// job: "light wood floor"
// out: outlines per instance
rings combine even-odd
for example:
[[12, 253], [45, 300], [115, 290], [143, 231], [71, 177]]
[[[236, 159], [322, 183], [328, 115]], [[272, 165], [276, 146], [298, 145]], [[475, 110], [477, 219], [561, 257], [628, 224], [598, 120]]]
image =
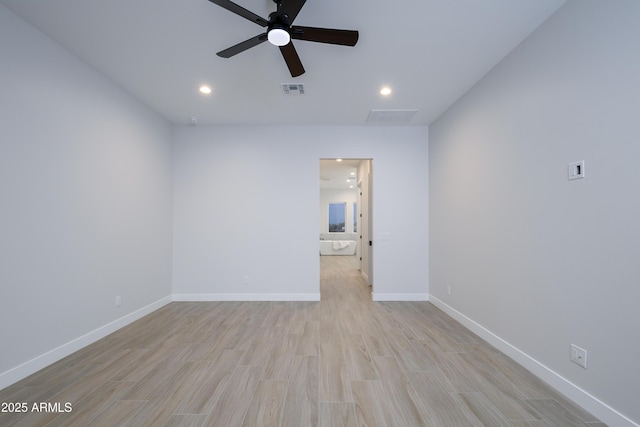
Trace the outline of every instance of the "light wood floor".
[[32, 402], [72, 403], [71, 413], [0, 414], [0, 426], [222, 426], [285, 426], [289, 427], [392, 426], [604, 426], [595, 418], [557, 394], [520, 367], [427, 302], [371, 303], [370, 289], [360, 277], [354, 257], [321, 256], [321, 302], [256, 302], [172, 303], [121, 330], [0, 392], [0, 402]]

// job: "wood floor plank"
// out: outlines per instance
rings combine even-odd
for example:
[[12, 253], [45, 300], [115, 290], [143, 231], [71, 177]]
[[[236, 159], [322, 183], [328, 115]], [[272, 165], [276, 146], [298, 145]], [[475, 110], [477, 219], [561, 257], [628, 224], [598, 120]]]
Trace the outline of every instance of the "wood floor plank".
[[345, 351], [345, 359], [348, 373], [351, 380], [374, 380], [378, 378], [372, 359], [364, 340], [363, 336], [359, 334], [349, 334], [346, 338], [344, 345]]
[[314, 315], [315, 307], [319, 307], [323, 304], [320, 303], [297, 301], [295, 302], [291, 302], [291, 315], [287, 323], [284, 324], [288, 333], [295, 334], [302, 334], [306, 323], [314, 319]]
[[471, 355], [463, 352], [464, 353], [447, 353], [444, 357], [448, 360], [457, 368], [457, 379], [461, 376], [465, 377], [469, 384], [473, 384], [471, 387], [481, 392], [499, 411], [507, 420], [534, 420], [539, 418], [531, 409], [524, 405], [521, 399], [522, 393], [517, 389], [504, 382], [499, 369], [494, 369], [491, 363], [478, 364], [480, 355], [476, 354]]
[[324, 343], [320, 345], [320, 365], [319, 400], [327, 402], [342, 402], [351, 401], [350, 381], [345, 360], [343, 346], [341, 343]]
[[509, 427], [509, 422], [504, 418], [500, 412], [483, 393], [461, 393], [456, 395], [459, 401], [463, 402], [473, 415], [473, 418], [469, 417], [471, 421], [478, 420], [482, 425], [500, 427]]
[[352, 381], [351, 385], [355, 407], [357, 421], [359, 427], [393, 427], [393, 417], [390, 408], [386, 405], [387, 397], [385, 393], [383, 385], [379, 380], [373, 381]]
[[235, 334], [230, 338], [225, 348], [227, 349], [244, 350], [248, 350], [256, 337], [257, 332], [256, 327], [248, 323], [237, 325]]
[[341, 329], [350, 334], [358, 334], [362, 332], [362, 328], [364, 325], [364, 320], [356, 316], [353, 310], [343, 309], [338, 312], [338, 321]]
[[[57, 418], [60, 414], [48, 412], [35, 412], [31, 409], [25, 414], [21, 414], [18, 416], [4, 418], [0, 418], [3, 421], [2, 426], [21, 427], [44, 427], [48, 425]], [[18, 415], [16, 414], [7, 414], [10, 415]]]
[[278, 380], [261, 380], [253, 397], [253, 399], [244, 418], [242, 427], [276, 427], [280, 425], [286, 394], [288, 386], [288, 381]]
[[429, 395], [447, 393], [452, 391], [452, 386], [444, 376], [439, 371], [435, 370], [433, 371], [429, 371], [411, 372], [408, 376], [409, 381], [418, 395], [423, 397]]
[[343, 334], [346, 333], [340, 325], [336, 325], [335, 320], [330, 317], [321, 319], [319, 326], [319, 343], [343, 343]]
[[546, 421], [542, 420], [516, 420], [514, 421], [509, 421], [509, 427], [550, 427], [550, 426]]
[[160, 360], [144, 377], [137, 381], [135, 386], [122, 398], [126, 400], [149, 400], [160, 390], [170, 384], [172, 378], [188, 361], [191, 350], [188, 346], [172, 348], [169, 352], [165, 353], [165, 357]]
[[420, 341], [426, 341], [435, 349], [442, 352], [460, 352], [465, 351], [467, 347], [466, 344], [461, 343], [449, 336], [434, 324], [425, 331], [425, 336], [421, 336]]
[[422, 415], [426, 425], [431, 426], [469, 427], [474, 426], [481, 426], [483, 425], [469, 410], [465, 405], [460, 404], [454, 397], [455, 393], [438, 393], [420, 397], [417, 406], [419, 411]]
[[206, 418], [206, 415], [196, 414], [182, 414], [178, 415], [172, 415], [168, 420], [162, 427], [201, 427], [203, 423]]
[[243, 355], [244, 351], [240, 350], [225, 350], [216, 361], [211, 363], [208, 373], [198, 381], [192, 385], [191, 389], [175, 409], [175, 412], [181, 414], [209, 414], [219, 399], [228, 383], [237, 363], [238, 359]]
[[370, 316], [370, 320], [369, 324], [375, 327], [380, 330], [401, 329], [401, 325], [396, 322], [394, 318], [390, 312], [389, 308], [385, 302], [382, 302], [377, 304], [371, 305], [369, 307]]
[[205, 378], [215, 365], [210, 362], [185, 362], [176, 372], [172, 377], [168, 379], [164, 387], [160, 387], [152, 396], [151, 399], [169, 400], [172, 408], [176, 407], [185, 399], [189, 397], [193, 393], [193, 389], [198, 386], [201, 381]]
[[412, 303], [394, 302], [388, 302], [387, 306], [391, 315], [407, 339], [412, 340], [424, 340], [429, 338], [429, 332], [432, 330], [424, 324], [424, 316], [414, 309]]
[[280, 327], [284, 326], [291, 315], [291, 311], [289, 310], [286, 302], [274, 302], [268, 305], [268, 310], [265, 316], [263, 321], [259, 326], [269, 328]]
[[295, 334], [276, 334], [270, 354], [265, 364], [264, 371], [264, 379], [275, 379], [288, 380], [297, 345], [298, 336]]
[[373, 356], [373, 361], [388, 399], [387, 401], [391, 408], [394, 415], [394, 426], [420, 426], [427, 425], [414, 399], [417, 396], [406, 376], [402, 371], [397, 359], [389, 356]]
[[411, 343], [415, 352], [415, 356], [419, 358], [426, 368], [428, 368], [424, 370], [433, 370], [438, 368], [439, 358], [442, 357], [442, 354], [431, 346], [428, 341], [412, 341]]
[[148, 348], [132, 348], [128, 354], [126, 359], [113, 366], [112, 374], [109, 378], [114, 381], [123, 381], [127, 382], [127, 378], [131, 378], [135, 382], [136, 373], [140, 373], [142, 367], [150, 365], [150, 356], [153, 351]]
[[368, 351], [371, 356], [393, 356], [394, 354], [392, 349], [385, 337], [383, 328], [377, 326], [376, 322], [368, 322], [362, 329], [362, 335], [364, 338]]
[[168, 347], [159, 346], [159, 348], [142, 348], [135, 352], [135, 358], [130, 362], [130, 366], [124, 369], [112, 378], [113, 380], [129, 382], [139, 382], [144, 378], [162, 362], [162, 361], [168, 357], [168, 352], [172, 351], [175, 347]]
[[190, 357], [189, 361], [216, 361], [220, 354], [231, 347], [229, 343], [235, 336], [238, 332], [240, 325], [225, 325], [223, 324], [210, 331], [210, 336], [206, 338], [204, 342], [194, 346], [194, 350]]
[[357, 427], [355, 411], [354, 403], [339, 402], [320, 402], [319, 407], [319, 427]]
[[535, 411], [540, 414], [542, 419], [543, 419], [552, 425], [565, 426], [587, 427], [587, 423], [575, 412], [572, 409], [562, 405], [554, 399], [537, 399], [535, 400], [528, 400], [524, 402]]
[[89, 423], [92, 427], [104, 427], [125, 426], [134, 416], [147, 402], [143, 400], [116, 400], [107, 408], [95, 417], [90, 420]]
[[459, 365], [456, 363], [460, 359], [453, 354], [453, 357], [449, 357], [451, 354], [440, 353], [436, 353], [437, 363], [435, 369], [443, 375], [451, 386], [451, 391], [459, 393], [480, 391], [480, 382], [476, 373], [472, 371], [463, 371], [464, 365]]
[[238, 365], [230, 377], [228, 383], [205, 422], [204, 426], [211, 427], [235, 427], [240, 426], [259, 383], [263, 367], [259, 366]]
[[[527, 398], [528, 394], [523, 391], [526, 386], [519, 387], [515, 384], [511, 382], [509, 378], [499, 364], [494, 362], [494, 358], [481, 353], [474, 353], [462, 352], [455, 355], [459, 357], [458, 363], [464, 364], [466, 370], [471, 370], [477, 374], [483, 381], [490, 384], [504, 393], [518, 399]], [[542, 396], [536, 393], [537, 398]]]
[[126, 427], [154, 427], [163, 425], [173, 416], [173, 409], [176, 403], [172, 399], [156, 399], [145, 401], [144, 405], [135, 414], [131, 420], [126, 425]]
[[301, 335], [299, 335], [297, 348], [295, 354], [299, 356], [319, 356], [319, 321], [309, 321], [304, 323], [304, 329]]
[[276, 328], [258, 327], [255, 331], [255, 336], [239, 363], [243, 365], [265, 365], [270, 355], [274, 343], [274, 339], [277, 333]]
[[76, 402], [73, 406], [72, 412], [65, 414], [61, 414], [48, 424], [48, 427], [83, 427], [89, 425], [89, 420], [95, 415], [100, 413], [114, 401], [120, 400], [120, 396], [128, 390], [135, 383], [130, 383], [114, 381], [110, 381], [103, 384], [97, 389], [77, 400], [70, 400], [70, 402]]
[[293, 363], [285, 405], [282, 426], [287, 427], [314, 426], [318, 425], [319, 379], [320, 360], [318, 356], [297, 356], [293, 359]]
[[404, 332], [399, 330], [388, 330], [384, 332], [385, 337], [391, 348], [394, 355], [397, 359], [400, 365], [405, 372], [418, 371], [426, 371], [432, 368], [426, 359], [421, 356], [414, 346], [404, 334]]
[[78, 367], [82, 367], [86, 371], [89, 369], [86, 362], [81, 364], [66, 364], [58, 362], [37, 372], [29, 377], [21, 381], [17, 386], [26, 387], [42, 387], [52, 383], [57, 383], [68, 376], [72, 372], [76, 371]]

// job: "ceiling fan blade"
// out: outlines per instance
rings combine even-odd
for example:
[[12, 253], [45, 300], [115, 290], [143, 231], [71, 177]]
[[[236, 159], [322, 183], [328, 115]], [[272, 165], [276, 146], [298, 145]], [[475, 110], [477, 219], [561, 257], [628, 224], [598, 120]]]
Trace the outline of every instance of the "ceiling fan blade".
[[291, 24], [297, 16], [301, 9], [305, 5], [306, 0], [282, 0], [278, 7], [277, 14], [278, 16], [287, 15], [288, 17], [288, 24], [291, 25]]
[[300, 59], [294, 46], [292, 42], [291, 42], [284, 46], [280, 46], [280, 50], [286, 63], [288, 67], [292, 77], [297, 77], [305, 73], [305, 71]]
[[255, 23], [263, 27], [268, 27], [268, 21], [240, 6], [234, 3], [229, 0], [209, 0], [209, 1], [230, 11]]
[[259, 45], [267, 40], [267, 33], [263, 33], [224, 50], [217, 53], [218, 56], [225, 58], [229, 58], [246, 50], [255, 46]]
[[291, 38], [301, 40], [325, 43], [349, 46], [355, 46], [359, 37], [358, 31], [348, 30], [331, 29], [311, 27], [296, 26], [292, 26], [290, 30]]

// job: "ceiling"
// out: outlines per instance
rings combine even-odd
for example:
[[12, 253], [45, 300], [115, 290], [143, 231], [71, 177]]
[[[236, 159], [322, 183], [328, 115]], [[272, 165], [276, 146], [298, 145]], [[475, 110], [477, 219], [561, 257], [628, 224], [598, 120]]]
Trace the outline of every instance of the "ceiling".
[[[365, 125], [371, 110], [418, 110], [408, 125], [426, 126], [433, 121], [560, 6], [565, 0], [350, 0], [308, 0], [295, 20], [294, 25], [359, 30], [359, 42], [354, 48], [302, 41], [293, 41], [306, 71], [301, 77], [292, 78], [277, 47], [264, 43], [226, 60], [216, 56], [217, 52], [263, 32], [263, 28], [206, 0], [0, 0], [9, 9], [45, 33], [171, 122], [177, 124], [188, 124], [191, 117], [196, 117], [199, 124], [294, 125]], [[236, 0], [237, 4], [265, 18], [276, 8], [272, 0]], [[282, 83], [304, 83], [305, 95], [285, 96], [281, 88]], [[197, 89], [203, 84], [211, 85], [211, 95], [201, 95]], [[379, 94], [380, 87], [391, 86], [392, 94], [386, 97]]]
[[320, 162], [320, 189], [330, 189], [351, 190], [356, 191], [358, 182], [357, 170], [362, 160], [362, 159], [331, 159], [322, 159]]

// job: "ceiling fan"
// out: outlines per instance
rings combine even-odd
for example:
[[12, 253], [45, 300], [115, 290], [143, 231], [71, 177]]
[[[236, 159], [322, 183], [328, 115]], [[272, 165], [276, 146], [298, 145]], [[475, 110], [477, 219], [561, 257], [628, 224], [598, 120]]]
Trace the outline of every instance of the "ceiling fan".
[[269, 19], [264, 19], [259, 16], [228, 0], [208, 0], [267, 29], [267, 31], [222, 51], [218, 52], [217, 55], [224, 58], [229, 58], [248, 49], [267, 41], [279, 47], [292, 77], [301, 76], [305, 71], [303, 66], [291, 39], [301, 40], [348, 46], [355, 46], [358, 40], [358, 31], [321, 28], [314, 27], [292, 26], [293, 22], [307, 0], [273, 0], [277, 6], [277, 10], [269, 15]]

